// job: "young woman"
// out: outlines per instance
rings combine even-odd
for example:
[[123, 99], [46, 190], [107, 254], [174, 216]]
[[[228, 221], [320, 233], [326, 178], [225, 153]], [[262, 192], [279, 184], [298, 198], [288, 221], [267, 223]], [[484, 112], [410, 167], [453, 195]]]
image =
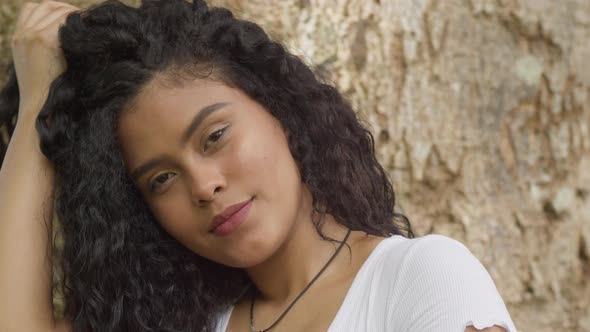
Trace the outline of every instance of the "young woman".
[[[210, 8], [202, 1], [146, 0], [136, 9], [112, 0], [83, 11], [68, 4], [51, 1], [24, 4], [12, 42], [14, 66], [0, 97], [0, 119], [11, 135], [0, 174], [0, 331], [422, 331], [517, 331], [487, 271], [462, 243], [437, 234], [414, 238], [407, 218], [394, 211], [394, 194], [391, 183], [375, 156], [373, 138], [335, 88], [320, 81], [306, 64], [270, 38], [254, 23], [237, 19], [226, 9]], [[54, 203], [64, 234], [63, 262], [66, 315], [62, 321], [53, 317], [51, 302], [51, 267], [48, 236]]]

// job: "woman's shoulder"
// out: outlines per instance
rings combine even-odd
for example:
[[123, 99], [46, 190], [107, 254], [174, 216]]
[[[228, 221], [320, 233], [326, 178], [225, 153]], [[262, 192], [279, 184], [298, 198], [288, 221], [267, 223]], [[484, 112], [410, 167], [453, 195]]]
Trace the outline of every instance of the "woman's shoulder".
[[[388, 313], [391, 322], [405, 319], [409, 330], [430, 331], [436, 327], [423, 325], [435, 322], [441, 326], [464, 328], [469, 324], [482, 328], [494, 325], [502, 326], [508, 331], [515, 331], [514, 325], [493, 280], [486, 269], [476, 256], [461, 242], [448, 236], [437, 234], [431, 234], [409, 239], [397, 235], [386, 239], [378, 246], [377, 260], [381, 265], [382, 274], [389, 278], [381, 278], [383, 293], [387, 298], [388, 306], [395, 309]], [[408, 319], [411, 317], [422, 319], [416, 320]], [[432, 308], [437, 308], [433, 313]], [[439, 318], [435, 319], [434, 314]]]
[[448, 236], [437, 234], [429, 234], [414, 238], [407, 238], [397, 235], [384, 239], [377, 247], [374, 253], [374, 262], [384, 275], [390, 276], [387, 281], [391, 287], [400, 289], [417, 288], [426, 289], [430, 287], [434, 290], [444, 287], [473, 287], [481, 290], [485, 288], [496, 291], [495, 285], [488, 272], [478, 258], [461, 242]]
[[[381, 240], [374, 248], [368, 257], [357, 275], [356, 280], [360, 287], [384, 290], [388, 289], [390, 293], [414, 287], [421, 287], [425, 289], [432, 286], [433, 290], [444, 286], [442, 281], [459, 280], [458, 275], [469, 278], [476, 277], [491, 280], [486, 270], [480, 262], [464, 244], [448, 236], [437, 234], [429, 234], [411, 239], [400, 235], [394, 235]], [[384, 297], [386, 292], [380, 292]]]
[[367, 261], [373, 263], [387, 267], [394, 270], [398, 270], [401, 265], [413, 265], [452, 257], [456, 257], [457, 252], [460, 252], [463, 259], [471, 253], [467, 247], [462, 243], [450, 237], [440, 234], [428, 234], [419, 237], [409, 238], [399, 235], [393, 235], [382, 240], [377, 244]]
[[359, 272], [343, 306], [330, 331], [348, 331], [352, 325], [354, 330], [395, 331], [464, 331], [467, 326], [472, 325], [480, 329], [496, 325], [504, 327], [507, 332], [515, 332], [514, 324], [491, 278], [483, 266], [464, 244], [448, 236], [435, 234], [431, 234], [409, 239], [397, 234], [381, 240], [372, 252]]
[[394, 235], [384, 239], [376, 246], [371, 258], [381, 264], [385, 265], [391, 269], [397, 270], [402, 266], [406, 268], [417, 267], [416, 265], [429, 265], [446, 260], [471, 260], [476, 259], [465, 245], [459, 241], [450, 237], [439, 234], [428, 234], [419, 237], [409, 238], [399, 235]]

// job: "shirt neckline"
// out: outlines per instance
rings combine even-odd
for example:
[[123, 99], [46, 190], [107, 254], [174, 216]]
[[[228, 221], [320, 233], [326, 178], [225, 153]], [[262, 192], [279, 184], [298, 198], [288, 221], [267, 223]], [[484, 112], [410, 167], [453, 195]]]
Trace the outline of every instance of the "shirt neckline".
[[[381, 240], [375, 247], [363, 263], [354, 278], [352, 283], [347, 292], [343, 301], [326, 332], [331, 332], [332, 327], [341, 315], [343, 315], [344, 309], [348, 304], [351, 300], [352, 296], [352, 291], [358, 287], [359, 280], [368, 268], [370, 264], [374, 259], [374, 258], [384, 245], [385, 242], [388, 242], [395, 238], [402, 236], [400, 235], [392, 235]], [[226, 332], [228, 324], [234, 309], [234, 305], [233, 304], [223, 317], [222, 325], [221, 331]]]

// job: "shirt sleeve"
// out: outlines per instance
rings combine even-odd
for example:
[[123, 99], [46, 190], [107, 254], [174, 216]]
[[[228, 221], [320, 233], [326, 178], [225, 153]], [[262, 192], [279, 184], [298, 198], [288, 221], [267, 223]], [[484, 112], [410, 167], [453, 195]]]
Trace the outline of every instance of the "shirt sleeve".
[[479, 330], [496, 325], [502, 327], [508, 332], [517, 332], [513, 322], [501, 297], [491, 277], [483, 265], [462, 243], [446, 236], [432, 234], [415, 239], [404, 255], [397, 271], [395, 280], [390, 286], [388, 294], [388, 312], [387, 331], [428, 332], [464, 332], [467, 327], [472, 325]]

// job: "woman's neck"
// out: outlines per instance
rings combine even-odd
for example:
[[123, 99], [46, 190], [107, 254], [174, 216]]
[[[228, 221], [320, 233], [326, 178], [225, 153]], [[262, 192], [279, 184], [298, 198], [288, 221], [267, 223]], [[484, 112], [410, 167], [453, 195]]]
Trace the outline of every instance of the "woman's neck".
[[[259, 264], [246, 270], [250, 278], [259, 292], [259, 296], [262, 300], [279, 303], [290, 302], [309, 283], [328, 261], [338, 247], [338, 243], [322, 240], [311, 220], [311, 198], [306, 196], [303, 200], [301, 211], [289, 234], [281, 246], [270, 258]], [[339, 241], [343, 240], [349, 228], [338, 224], [332, 216], [325, 214], [322, 225], [322, 231], [325, 236]], [[323, 273], [320, 279], [328, 279], [344, 269], [350, 260], [350, 253], [344, 248]], [[354, 241], [352, 235], [348, 243]]]

